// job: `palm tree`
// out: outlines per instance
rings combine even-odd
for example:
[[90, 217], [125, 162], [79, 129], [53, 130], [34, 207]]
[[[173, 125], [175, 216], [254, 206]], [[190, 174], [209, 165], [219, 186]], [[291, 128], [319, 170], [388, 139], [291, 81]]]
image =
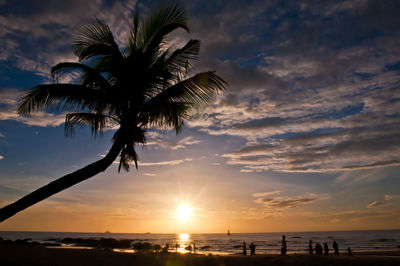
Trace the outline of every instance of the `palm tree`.
[[[125, 49], [121, 50], [116, 43], [108, 26], [99, 20], [80, 29], [74, 42], [74, 52], [80, 62], [66, 62], [57, 64], [50, 70], [56, 84], [38, 85], [28, 90], [20, 100], [18, 110], [20, 114], [27, 114], [48, 107], [55, 107], [59, 110], [68, 110], [65, 121], [65, 130], [66, 136], [72, 135], [75, 127], [90, 126], [93, 138], [111, 126], [117, 128], [112, 139], [112, 146], [105, 157], [74, 172], [64, 176], [42, 187], [11, 204], [0, 209], [0, 222], [29, 207], [61, 191], [87, 179], [105, 170], [119, 157], [118, 173], [122, 168], [128, 172], [131, 161], [137, 166], [138, 156], [135, 150], [136, 145], [146, 143], [146, 132], [150, 127], [173, 128], [179, 133], [191, 109], [201, 104], [209, 103], [215, 93], [225, 90], [226, 82], [213, 71], [191, 74], [190, 60], [196, 59], [200, 48], [200, 41], [191, 39], [182, 48], [172, 51], [168, 44], [167, 34], [180, 28], [189, 31], [186, 12], [175, 4], [160, 9], [141, 21], [136, 13], [133, 19], [133, 25]], [[59, 77], [66, 74], [80, 74], [80, 84], [68, 84], [58, 83]]]

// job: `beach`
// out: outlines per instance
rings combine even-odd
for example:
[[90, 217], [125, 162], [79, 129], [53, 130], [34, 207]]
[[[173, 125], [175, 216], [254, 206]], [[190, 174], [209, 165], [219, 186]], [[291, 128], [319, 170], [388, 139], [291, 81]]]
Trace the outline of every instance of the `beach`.
[[[334, 240], [339, 244], [340, 254], [347, 254], [347, 248], [350, 247], [353, 252], [378, 252], [399, 250], [400, 236], [400, 230], [380, 230], [375, 231], [342, 231], [308, 232], [262, 233], [244, 233], [240, 234], [234, 233], [230, 235], [224, 234], [163, 234], [105, 233], [51, 232], [22, 232], [4, 231], [0, 232], [0, 238], [24, 243], [34, 243], [49, 246], [90, 248], [101, 248], [118, 249], [128, 252], [132, 252], [135, 247], [142, 245], [148, 246], [156, 252], [161, 247], [169, 246], [168, 251], [184, 253], [190, 251], [185, 248], [196, 245], [196, 253], [204, 254], [211, 253], [214, 255], [232, 255], [241, 254], [243, 249], [243, 242], [247, 242], [247, 249], [252, 242], [256, 245], [256, 254], [263, 255], [280, 254], [281, 242], [282, 235], [285, 234], [287, 242], [287, 253], [291, 255], [308, 253], [308, 248], [309, 240], [312, 240], [314, 246], [318, 242], [322, 245], [327, 242], [330, 250], [329, 253], [333, 253], [332, 245]], [[10, 244], [5, 241], [4, 244]]]
[[285, 256], [275, 255], [268, 255], [244, 256], [236, 255], [218, 256], [214, 255], [208, 256], [204, 255], [182, 254], [173, 253], [161, 254], [148, 253], [142, 254], [135, 254], [121, 253], [104, 250], [94, 249], [70, 249], [56, 248], [36, 247], [16, 245], [5, 245], [0, 247], [0, 264], [5, 266], [36, 265], [55, 265], [59, 266], [74, 265], [124, 265], [173, 266], [184, 266], [188, 265], [199, 266], [205, 265], [210, 266], [247, 265], [251, 266], [262, 265], [372, 265], [400, 265], [400, 252], [390, 252], [382, 253], [376, 252], [370, 255], [366, 254], [356, 254], [352, 256], [343, 255], [339, 256], [329, 255], [330, 256], [289, 255]]

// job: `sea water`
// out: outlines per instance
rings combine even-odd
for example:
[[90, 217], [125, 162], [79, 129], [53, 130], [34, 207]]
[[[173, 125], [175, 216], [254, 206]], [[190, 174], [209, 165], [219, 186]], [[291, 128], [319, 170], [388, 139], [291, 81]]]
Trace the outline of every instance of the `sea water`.
[[256, 246], [256, 254], [278, 254], [280, 251], [282, 235], [286, 236], [288, 254], [300, 253], [304, 253], [308, 252], [308, 244], [311, 239], [314, 247], [317, 241], [322, 245], [327, 243], [332, 253], [332, 245], [333, 241], [337, 242], [342, 253], [349, 247], [354, 251], [377, 251], [400, 250], [400, 230], [378, 230], [376, 231], [336, 231], [314, 232], [294, 232], [272, 233], [231, 233], [230, 235], [224, 234], [152, 234], [108, 233], [83, 233], [61, 232], [26, 232], [4, 231], [0, 232], [0, 237], [11, 240], [24, 239], [30, 239], [33, 241], [55, 243], [64, 238], [91, 238], [98, 239], [102, 238], [129, 239], [134, 243], [141, 242], [147, 242], [153, 245], [158, 244], [162, 246], [168, 245], [171, 252], [177, 251], [183, 253], [188, 251], [187, 246], [195, 246], [195, 253], [230, 254], [242, 254], [243, 242], [246, 242], [247, 248], [253, 242]]

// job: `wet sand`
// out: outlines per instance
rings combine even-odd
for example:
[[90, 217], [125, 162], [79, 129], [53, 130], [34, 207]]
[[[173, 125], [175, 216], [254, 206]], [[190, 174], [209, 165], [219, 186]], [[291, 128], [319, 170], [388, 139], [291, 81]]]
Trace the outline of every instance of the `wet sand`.
[[331, 255], [327, 256], [291, 255], [284, 256], [276, 255], [260, 255], [243, 257], [239, 255], [223, 256], [211, 255], [213, 256], [167, 253], [169, 254], [132, 254], [120, 253], [95, 249], [91, 250], [85, 249], [63, 249], [39, 247], [17, 246], [0, 246], [0, 265], [4, 266], [19, 265], [57, 265], [61, 266], [72, 265], [119, 265], [176, 266], [183, 266], [190, 265], [196, 266], [247, 265], [251, 266], [262, 265], [364, 265], [400, 265], [400, 252], [392, 252], [368, 254], [356, 254], [352, 256], [343, 255], [339, 256], [335, 256]]

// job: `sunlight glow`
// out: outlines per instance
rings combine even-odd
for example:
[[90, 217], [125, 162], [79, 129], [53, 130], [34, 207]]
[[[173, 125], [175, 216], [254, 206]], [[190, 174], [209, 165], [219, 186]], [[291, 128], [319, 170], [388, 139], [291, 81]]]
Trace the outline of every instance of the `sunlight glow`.
[[187, 247], [191, 247], [190, 239], [190, 235], [187, 233], [181, 233], [176, 236], [178, 236], [176, 242], [176, 252], [182, 253], [183, 254], [187, 253], [191, 251], [192, 250]]
[[189, 234], [185, 233], [181, 233], [180, 235], [179, 233], [179, 240], [184, 241], [188, 241], [189, 239]]
[[183, 222], [186, 221], [190, 220], [192, 216], [193, 210], [191, 207], [185, 204], [181, 204], [183, 205], [179, 205], [176, 211], [176, 215], [178, 220]]

